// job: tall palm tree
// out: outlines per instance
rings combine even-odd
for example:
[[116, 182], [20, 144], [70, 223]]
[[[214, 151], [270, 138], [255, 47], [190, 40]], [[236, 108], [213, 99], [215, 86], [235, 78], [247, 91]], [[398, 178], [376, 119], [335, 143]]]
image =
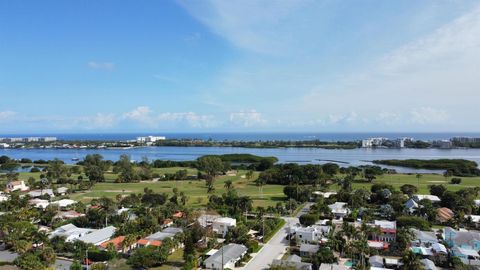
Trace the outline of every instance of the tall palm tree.
[[424, 269], [423, 265], [420, 260], [418, 256], [410, 250], [406, 252], [405, 252], [402, 258], [403, 265], [401, 269], [408, 270], [422, 270]]

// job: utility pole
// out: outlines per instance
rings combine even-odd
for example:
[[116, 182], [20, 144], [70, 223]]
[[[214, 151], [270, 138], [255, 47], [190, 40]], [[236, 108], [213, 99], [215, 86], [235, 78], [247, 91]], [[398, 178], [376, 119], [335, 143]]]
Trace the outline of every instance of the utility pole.
[[222, 262], [221, 269], [224, 270], [224, 245], [222, 242], [221, 252], [222, 258]]
[[89, 270], [88, 257], [88, 247], [87, 247], [85, 252], [86, 254], [85, 262], [86, 266], [86, 270]]

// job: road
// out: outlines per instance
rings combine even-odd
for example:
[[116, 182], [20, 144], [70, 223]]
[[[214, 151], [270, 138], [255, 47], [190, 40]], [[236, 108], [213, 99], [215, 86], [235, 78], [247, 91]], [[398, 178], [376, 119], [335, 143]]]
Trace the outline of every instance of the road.
[[297, 215], [296, 217], [282, 217], [286, 222], [284, 226], [264, 245], [260, 252], [255, 255], [243, 269], [246, 270], [256, 270], [267, 269], [274, 259], [280, 259], [284, 255], [286, 251], [289, 246], [289, 241], [285, 238], [287, 238], [287, 228], [292, 225], [299, 223], [298, 217], [308, 211], [312, 204], [308, 202]]

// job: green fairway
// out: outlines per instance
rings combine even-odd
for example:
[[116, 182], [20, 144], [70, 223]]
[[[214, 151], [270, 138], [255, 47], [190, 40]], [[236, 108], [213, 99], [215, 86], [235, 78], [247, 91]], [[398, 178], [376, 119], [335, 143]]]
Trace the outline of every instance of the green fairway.
[[[118, 176], [112, 172], [105, 173], [106, 182], [102, 183], [97, 183], [91, 190], [79, 192], [69, 195], [72, 199], [81, 201], [86, 203], [95, 198], [99, 198], [103, 196], [114, 198], [119, 194], [127, 195], [131, 193], [142, 193], [146, 187], [157, 192], [172, 194], [174, 187], [178, 188], [179, 192], [184, 192], [188, 197], [187, 205], [195, 207], [199, 207], [204, 206], [207, 202], [208, 196], [212, 194], [221, 195], [226, 191], [224, 185], [227, 180], [233, 181], [233, 188], [241, 195], [250, 196], [253, 200], [254, 207], [261, 206], [265, 207], [270, 206], [274, 206], [277, 202], [282, 201], [286, 198], [283, 193], [283, 185], [264, 185], [262, 193], [255, 184], [254, 179], [258, 178], [258, 171], [250, 181], [245, 178], [246, 171], [239, 171], [235, 176], [219, 176], [215, 181], [215, 190], [211, 193], [207, 193], [207, 189], [204, 180], [198, 180], [166, 181], [144, 181], [137, 183], [113, 183]], [[428, 186], [435, 184], [443, 184], [450, 190], [455, 191], [462, 188], [473, 187], [480, 187], [480, 177], [463, 177], [461, 184], [457, 185], [450, 184], [450, 178], [446, 178], [440, 175], [427, 174], [423, 174], [419, 181], [414, 174], [388, 174], [378, 177], [372, 182], [382, 182], [393, 185], [398, 190], [403, 184], [419, 185], [419, 193], [428, 194], [429, 192]], [[172, 173], [185, 168], [177, 167], [170, 168], [156, 168], [152, 171], [161, 175], [167, 173]], [[20, 173], [19, 179], [27, 181], [28, 177], [33, 177], [37, 180], [40, 179], [40, 173]], [[353, 186], [354, 189], [364, 188], [365, 189], [370, 189], [371, 183], [361, 182], [354, 181]], [[196, 175], [198, 171], [192, 168], [187, 169], [189, 175]], [[330, 186], [330, 190], [338, 190], [339, 186], [335, 184]], [[72, 179], [76, 179], [79, 175], [72, 175]]]

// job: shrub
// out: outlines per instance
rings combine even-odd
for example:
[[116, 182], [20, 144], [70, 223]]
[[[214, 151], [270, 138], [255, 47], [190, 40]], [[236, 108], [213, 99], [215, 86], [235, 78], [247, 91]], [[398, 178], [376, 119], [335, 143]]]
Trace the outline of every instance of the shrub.
[[460, 178], [452, 178], [451, 180], [451, 184], [460, 184], [462, 179]]

